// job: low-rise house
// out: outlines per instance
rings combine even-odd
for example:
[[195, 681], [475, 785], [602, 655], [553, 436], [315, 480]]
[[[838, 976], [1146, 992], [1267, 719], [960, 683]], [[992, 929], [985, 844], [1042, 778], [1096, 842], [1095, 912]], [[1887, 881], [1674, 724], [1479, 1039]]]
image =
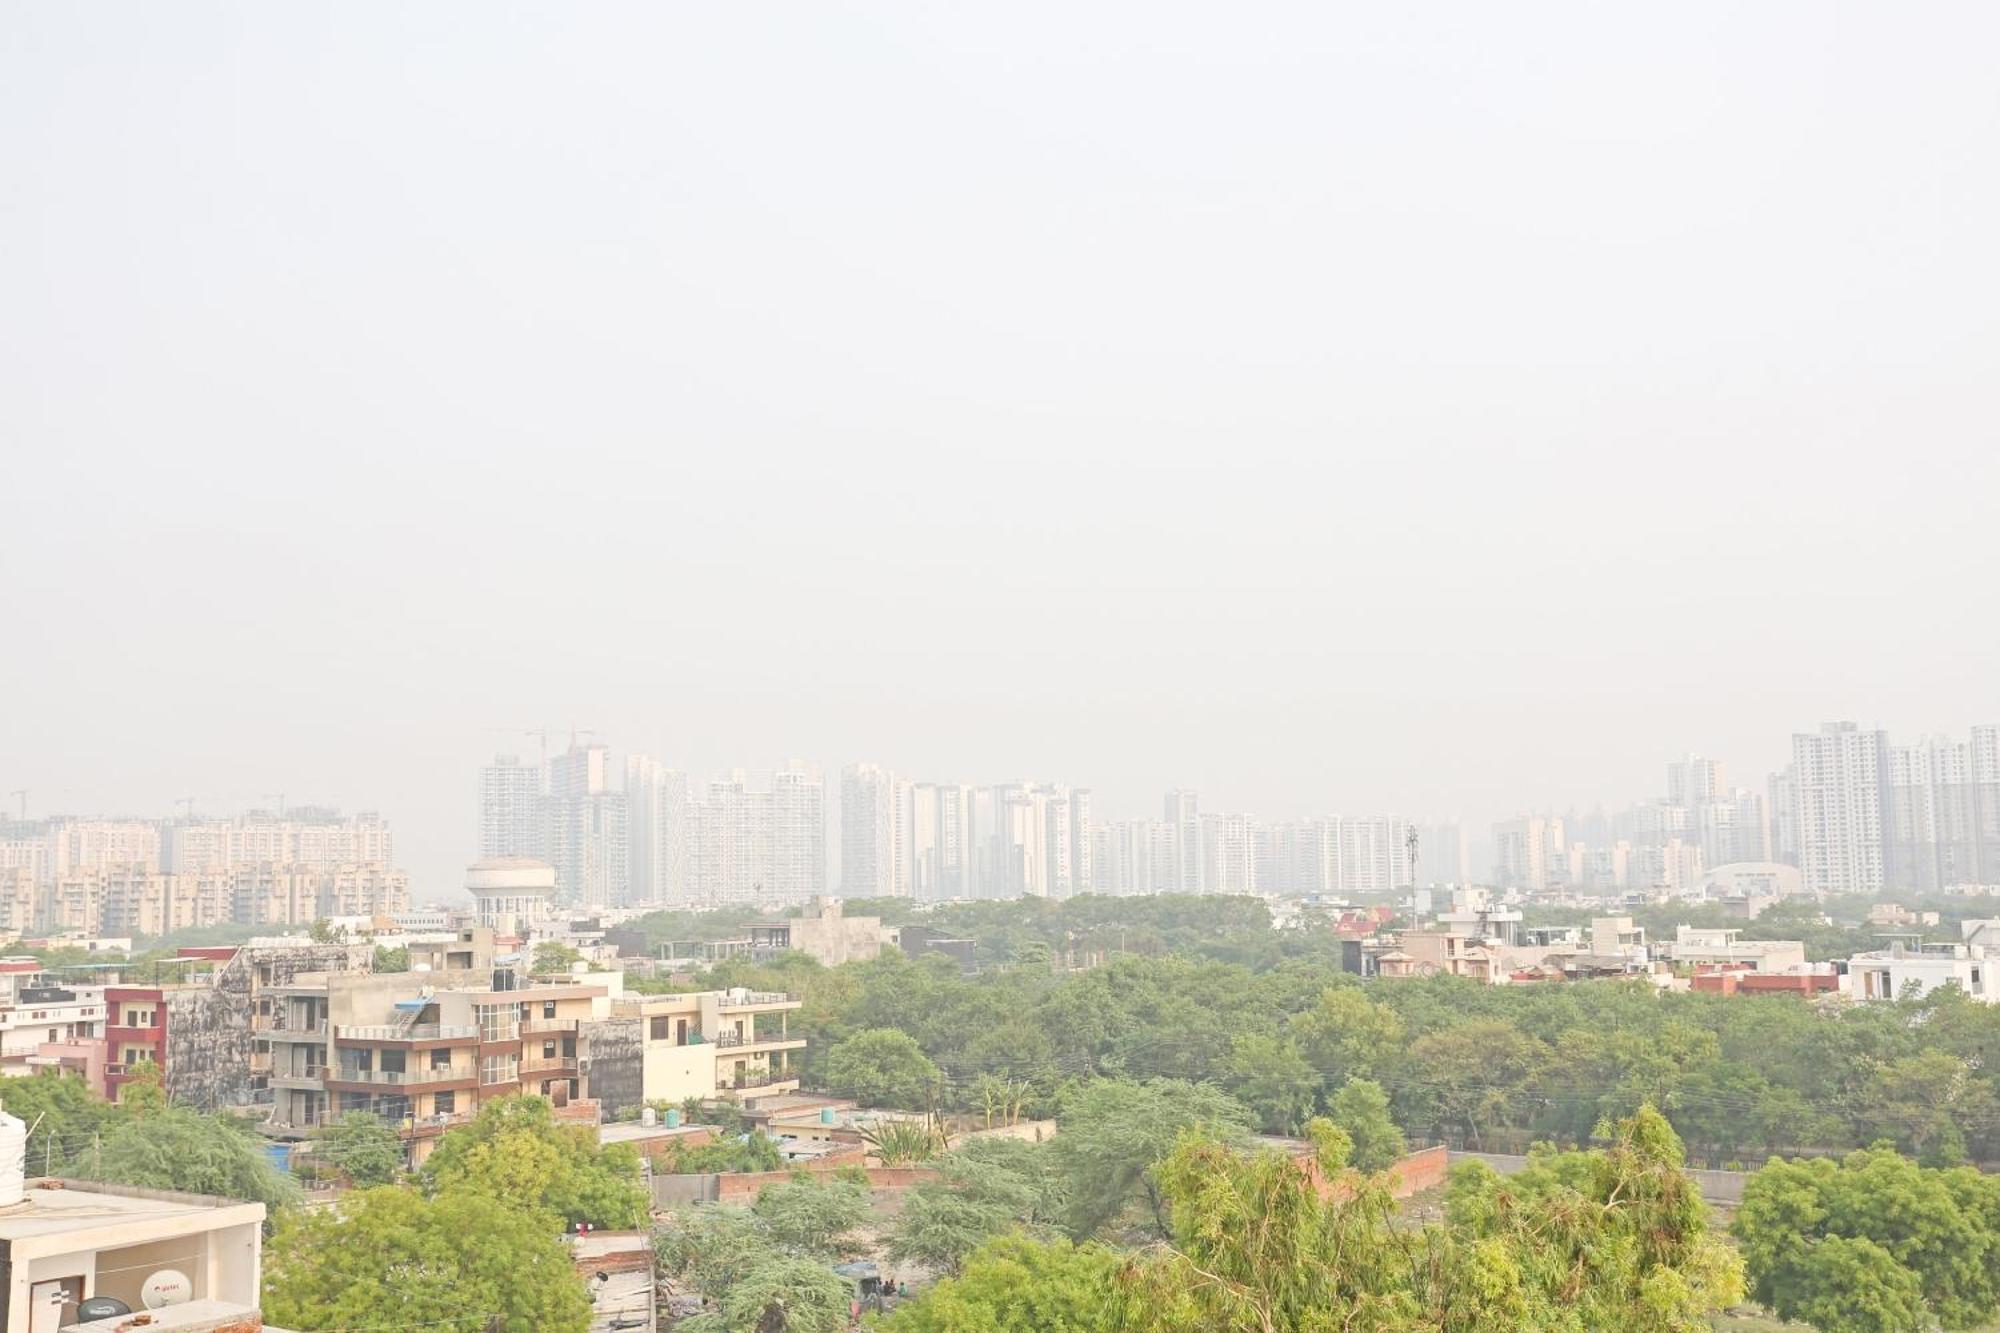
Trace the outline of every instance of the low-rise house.
[[67, 1068], [84, 1076], [95, 1090], [102, 1092], [106, 1006], [103, 986], [61, 984], [45, 972], [42, 964], [35, 959], [0, 958], [0, 1075], [26, 1074], [45, 1068]]
[[1725, 995], [1750, 994], [1787, 994], [1807, 997], [1838, 992], [1840, 977], [1831, 965], [1809, 965], [1781, 972], [1761, 971], [1748, 964], [1699, 964], [1689, 982], [1689, 989], [1695, 992]]
[[144, 1326], [164, 1331], [259, 1327], [261, 1241], [265, 1206], [198, 1195], [61, 1179], [25, 1180], [23, 1154], [27, 1127], [16, 1117], [0, 1116], [0, 1329], [37, 1333], [124, 1311], [148, 1315], [143, 1321], [106, 1323], [103, 1328]]
[[1853, 956], [1848, 962], [1848, 994], [1860, 1001], [1878, 1001], [1920, 996], [1947, 984], [1955, 984], [1971, 998], [1990, 1003], [2000, 999], [2000, 981], [1994, 974], [2000, 958], [1989, 956], [1984, 947], [1958, 942], [1926, 943], [1915, 937], [1892, 941], [1887, 948]]
[[1792, 940], [1742, 940], [1739, 928], [1701, 928], [1683, 924], [1677, 927], [1674, 941], [1668, 947], [1668, 959], [1678, 966], [1722, 965], [1741, 966], [1763, 972], [1782, 972], [1805, 967], [1806, 961], [1803, 942]]

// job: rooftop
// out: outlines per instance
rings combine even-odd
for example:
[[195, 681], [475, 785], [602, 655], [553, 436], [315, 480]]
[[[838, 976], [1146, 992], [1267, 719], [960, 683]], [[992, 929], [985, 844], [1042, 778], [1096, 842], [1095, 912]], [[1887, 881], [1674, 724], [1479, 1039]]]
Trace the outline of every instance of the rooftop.
[[102, 1183], [59, 1179], [30, 1181], [20, 1205], [0, 1211], [0, 1242], [13, 1257], [63, 1253], [86, 1248], [109, 1248], [131, 1243], [130, 1224], [144, 1222], [155, 1237], [191, 1234], [243, 1223], [262, 1223], [265, 1205], [207, 1196]]

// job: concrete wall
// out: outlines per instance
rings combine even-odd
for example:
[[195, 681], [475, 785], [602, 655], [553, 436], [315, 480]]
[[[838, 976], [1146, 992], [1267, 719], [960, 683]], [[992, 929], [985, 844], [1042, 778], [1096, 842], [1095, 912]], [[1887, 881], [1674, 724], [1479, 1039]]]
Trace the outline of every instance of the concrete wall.
[[[302, 973], [345, 970], [370, 953], [366, 948], [339, 944], [301, 943], [297, 947], [242, 949], [218, 969], [212, 986], [167, 990], [165, 1000], [168, 1017], [164, 1079], [168, 1095], [203, 1110], [245, 1105], [254, 1100], [249, 1067], [254, 1036], [250, 1024], [256, 995], [261, 986], [284, 986]], [[268, 967], [269, 981], [259, 982], [258, 974]]]
[[606, 1118], [616, 1118], [620, 1113], [641, 1104], [644, 1098], [642, 1020], [635, 1017], [588, 1020], [579, 1024], [579, 1073], [584, 1081], [584, 1095], [598, 1101]]
[[[1741, 1202], [1744, 1186], [1752, 1173], [1715, 1170], [1691, 1169], [1688, 1173], [1696, 1182], [1704, 1199], [1713, 1204], [1733, 1206]], [[1453, 1151], [1449, 1155], [1451, 1164], [1474, 1160], [1482, 1161], [1503, 1175], [1512, 1174], [1525, 1168], [1529, 1159], [1523, 1155]]]

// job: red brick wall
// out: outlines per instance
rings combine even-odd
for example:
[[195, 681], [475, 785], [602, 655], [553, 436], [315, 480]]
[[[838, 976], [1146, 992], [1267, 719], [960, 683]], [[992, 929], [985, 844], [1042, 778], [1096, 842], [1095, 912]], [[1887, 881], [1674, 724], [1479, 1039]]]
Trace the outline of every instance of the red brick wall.
[[1392, 1196], [1400, 1200], [1444, 1183], [1448, 1168], [1448, 1151], [1443, 1145], [1408, 1153], [1390, 1169], [1394, 1174], [1391, 1187]]
[[[750, 1173], [724, 1173], [719, 1176], [718, 1202], [744, 1202], [754, 1199], [765, 1186], [784, 1182], [792, 1178], [794, 1171]], [[892, 1168], [873, 1167], [865, 1169], [872, 1189], [906, 1188], [922, 1182], [941, 1178], [941, 1171], [929, 1167]], [[805, 1169], [811, 1175], [832, 1175], [840, 1167], [817, 1163]]]

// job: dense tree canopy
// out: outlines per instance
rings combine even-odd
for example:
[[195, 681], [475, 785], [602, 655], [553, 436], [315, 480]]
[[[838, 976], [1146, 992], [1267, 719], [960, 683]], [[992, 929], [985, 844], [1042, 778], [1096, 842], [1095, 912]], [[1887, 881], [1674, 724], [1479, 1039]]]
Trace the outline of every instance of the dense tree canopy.
[[1886, 1147], [1859, 1151], [1842, 1160], [1772, 1161], [1749, 1180], [1733, 1228], [1745, 1258], [1754, 1296], [1787, 1317], [1808, 1320], [1828, 1333], [1976, 1328], [2000, 1316], [2000, 1179], [1965, 1168], [1927, 1169]]
[[101, 1179], [149, 1188], [175, 1190], [264, 1203], [272, 1211], [296, 1201], [300, 1190], [295, 1180], [273, 1168], [262, 1141], [253, 1131], [225, 1117], [204, 1115], [182, 1107], [172, 1107], [152, 1115], [130, 1119], [104, 1137], [98, 1173]]
[[539, 1210], [515, 1208], [473, 1190], [455, 1189], [432, 1199], [405, 1188], [386, 1187], [351, 1194], [332, 1210], [294, 1210], [278, 1228], [265, 1252], [264, 1314], [274, 1324], [304, 1329], [379, 1330], [429, 1329], [441, 1333], [582, 1333], [590, 1324], [590, 1301], [560, 1234]]
[[405, 1158], [402, 1142], [393, 1127], [379, 1117], [368, 1112], [350, 1112], [327, 1124], [316, 1135], [313, 1155], [320, 1162], [336, 1171], [355, 1187], [366, 1188], [392, 1183], [401, 1175]]
[[832, 1047], [826, 1058], [824, 1076], [828, 1087], [838, 1095], [854, 1098], [864, 1106], [925, 1109], [940, 1089], [941, 1073], [909, 1034], [890, 1028], [866, 1029]]
[[[1054, 1116], [1077, 1084], [1095, 1077], [1211, 1082], [1242, 1102], [1257, 1127], [1282, 1133], [1326, 1112], [1349, 1079], [1370, 1078], [1389, 1096], [1391, 1116], [1408, 1136], [1520, 1151], [1537, 1138], [1581, 1144], [1603, 1118], [1629, 1116], [1644, 1101], [1658, 1107], [1697, 1156], [1713, 1164], [1804, 1152], [1845, 1152], [1885, 1137], [1930, 1161], [2000, 1160], [2000, 1010], [1947, 989], [1896, 1005], [1812, 1004], [1790, 997], [1663, 993], [1642, 981], [1491, 987], [1451, 978], [1358, 980], [1340, 970], [1339, 942], [1324, 930], [1273, 930], [1261, 899], [1164, 897], [947, 904], [923, 919], [978, 941], [985, 968], [969, 977], [942, 956], [910, 960], [891, 950], [876, 960], [826, 969], [797, 954], [767, 965], [735, 959], [701, 981], [788, 990], [804, 1000], [791, 1029], [808, 1037], [804, 1072], [813, 1085], [910, 1099], [932, 1063], [946, 1107], [992, 1115], [997, 1088], [1019, 1089], [1005, 1102], [1029, 1118]], [[895, 1057], [917, 1075], [889, 1090], [844, 1055], [837, 1086], [828, 1071], [842, 1043], [884, 1029], [908, 1036]], [[1754, 924], [1799, 935], [1796, 912]], [[2000, 914], [1992, 900], [1964, 899], [1958, 912]], [[1103, 963], [1073, 971], [1066, 963], [1104, 952]]]
[[424, 1163], [418, 1177], [432, 1196], [464, 1188], [518, 1208], [542, 1210], [569, 1224], [585, 1222], [599, 1228], [634, 1228], [646, 1224], [650, 1201], [641, 1180], [640, 1163], [632, 1148], [619, 1144], [600, 1148], [594, 1127], [559, 1123], [545, 1098], [513, 1096], [485, 1104], [472, 1124], [449, 1131]]
[[1325, 1121], [1308, 1127], [1320, 1150], [1313, 1162], [1273, 1150], [1239, 1151], [1196, 1128], [1184, 1130], [1155, 1173], [1170, 1221], [1165, 1243], [1127, 1254], [1013, 1233], [988, 1242], [964, 1260], [963, 1270], [887, 1321], [894, 1333], [968, 1333], [976, 1329], [1147, 1330], [1151, 1333], [1334, 1333], [1576, 1333], [1608, 1329], [1685, 1333], [1707, 1328], [1707, 1314], [1742, 1297], [1741, 1263], [1709, 1226], [1707, 1210], [1682, 1166], [1679, 1144], [1663, 1117], [1646, 1108], [1607, 1130], [1609, 1147], [1586, 1153], [1547, 1155], [1515, 1181], [1503, 1181], [1481, 1166], [1454, 1180], [1449, 1221], [1416, 1227], [1398, 1221], [1381, 1179], [1346, 1169], [1347, 1137]]

